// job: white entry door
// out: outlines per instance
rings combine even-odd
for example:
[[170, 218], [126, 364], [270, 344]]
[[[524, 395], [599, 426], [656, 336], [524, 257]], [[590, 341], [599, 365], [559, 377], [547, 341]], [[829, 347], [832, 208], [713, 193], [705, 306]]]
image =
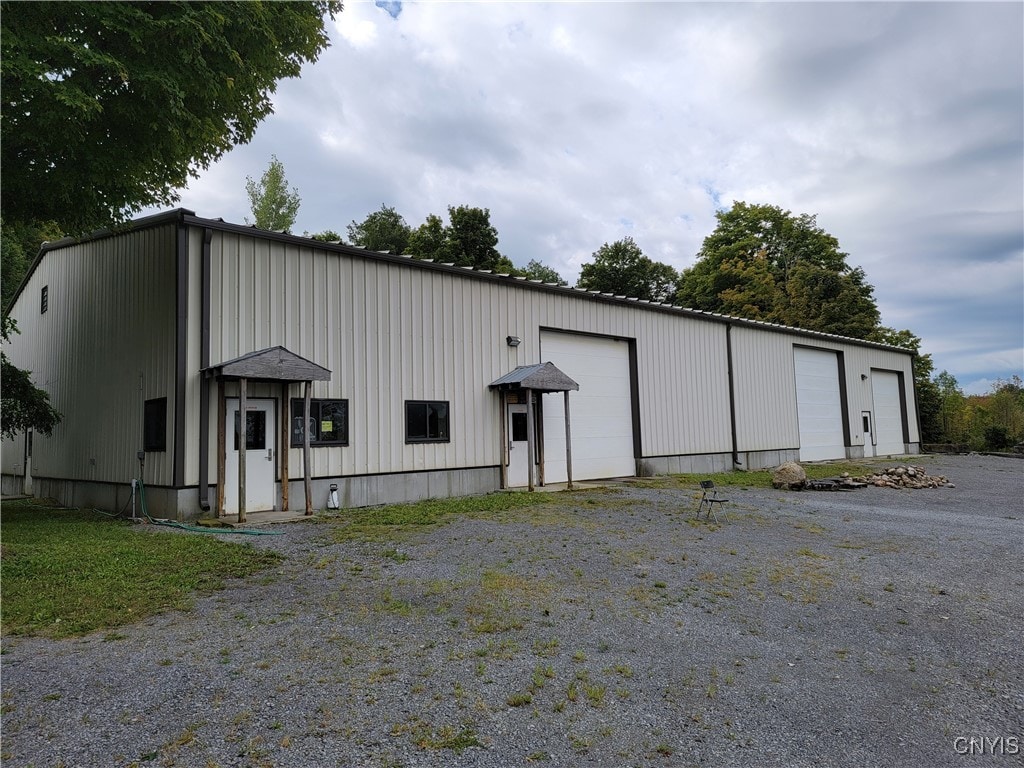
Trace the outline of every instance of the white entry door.
[[[275, 401], [271, 399], [247, 399], [246, 430], [246, 512], [270, 510], [275, 508], [276, 432]], [[227, 437], [225, 468], [225, 514], [238, 514], [238, 495], [239, 441], [241, 421], [239, 417], [239, 401], [235, 397], [226, 401]]]
[[526, 404], [508, 404], [507, 409], [507, 434], [509, 438], [508, 449], [508, 466], [507, 475], [508, 487], [523, 487], [528, 486], [528, 478], [529, 465], [527, 408]]
[[862, 411], [862, 424], [864, 436], [864, 457], [874, 457], [876, 452], [875, 446], [876, 440], [873, 430], [872, 423], [872, 414], [868, 411]]

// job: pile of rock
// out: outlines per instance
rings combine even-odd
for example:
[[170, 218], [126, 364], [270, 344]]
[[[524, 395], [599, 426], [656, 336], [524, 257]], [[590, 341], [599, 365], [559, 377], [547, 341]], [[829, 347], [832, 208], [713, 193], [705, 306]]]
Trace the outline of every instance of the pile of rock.
[[[862, 482], [879, 487], [902, 488], [914, 489], [944, 487], [956, 487], [943, 476], [929, 476], [923, 467], [908, 465], [890, 467], [868, 476], [851, 478], [856, 482]], [[844, 477], [850, 476], [844, 472]]]
[[805, 470], [797, 462], [787, 462], [774, 470], [772, 482], [773, 488], [785, 490], [853, 490], [868, 486], [913, 489], [944, 487], [956, 487], [943, 476], [929, 476], [923, 467], [908, 465], [889, 467], [879, 472], [865, 476], [853, 476], [845, 472], [839, 476], [822, 480], [808, 480]]

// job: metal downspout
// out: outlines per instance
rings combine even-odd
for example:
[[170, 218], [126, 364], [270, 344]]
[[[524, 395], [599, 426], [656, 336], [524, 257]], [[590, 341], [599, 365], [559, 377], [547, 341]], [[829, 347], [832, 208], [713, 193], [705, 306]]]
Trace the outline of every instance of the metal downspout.
[[728, 382], [731, 435], [732, 459], [734, 469], [740, 467], [740, 462], [738, 450], [737, 427], [735, 403], [733, 359], [733, 355], [731, 335], [732, 324], [727, 322], [726, 328]]
[[[202, 511], [207, 512], [211, 509], [209, 497], [209, 461], [210, 377], [203, 373], [200, 384], [199, 439], [199, 476], [198, 480], [199, 490], [199, 504]], [[201, 351], [200, 369], [206, 369], [210, 366], [211, 262], [211, 246], [213, 229], [205, 228], [203, 235], [201, 270]]]
[[[916, 364], [918, 356], [918, 352], [911, 352], [911, 367], [910, 371], [911, 377], [911, 389], [914, 399], [915, 419], [917, 427], [918, 437], [918, 448], [919, 452], [923, 452], [924, 440], [921, 417], [920, 405], [920, 395], [916, 375]], [[908, 444], [905, 449], [910, 449]]]

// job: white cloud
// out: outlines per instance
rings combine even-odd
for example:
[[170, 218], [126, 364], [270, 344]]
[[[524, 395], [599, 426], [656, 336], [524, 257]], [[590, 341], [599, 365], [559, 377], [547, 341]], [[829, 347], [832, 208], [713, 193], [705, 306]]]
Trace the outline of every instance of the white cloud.
[[376, 15], [374, 6], [364, 3], [349, 3], [342, 14], [335, 19], [334, 25], [337, 35], [357, 49], [364, 49], [373, 46], [377, 40], [377, 21], [366, 14]]

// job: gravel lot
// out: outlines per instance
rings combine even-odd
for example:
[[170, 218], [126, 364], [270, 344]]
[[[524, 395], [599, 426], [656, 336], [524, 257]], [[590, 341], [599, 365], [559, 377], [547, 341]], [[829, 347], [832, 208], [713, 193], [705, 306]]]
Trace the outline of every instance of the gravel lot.
[[690, 494], [640, 483], [573, 494], [555, 494], [540, 508], [459, 520], [389, 544], [337, 542], [332, 521], [280, 525], [281, 536], [251, 537], [252, 545], [279, 549], [288, 559], [267, 577], [203, 598], [189, 612], [171, 612], [113, 632], [62, 641], [4, 638], [2, 753], [4, 766], [516, 766], [975, 766], [1024, 764], [1024, 461], [973, 455], [911, 459], [957, 487], [910, 491], [875, 488], [836, 493], [730, 489], [729, 521], [696, 523]]

